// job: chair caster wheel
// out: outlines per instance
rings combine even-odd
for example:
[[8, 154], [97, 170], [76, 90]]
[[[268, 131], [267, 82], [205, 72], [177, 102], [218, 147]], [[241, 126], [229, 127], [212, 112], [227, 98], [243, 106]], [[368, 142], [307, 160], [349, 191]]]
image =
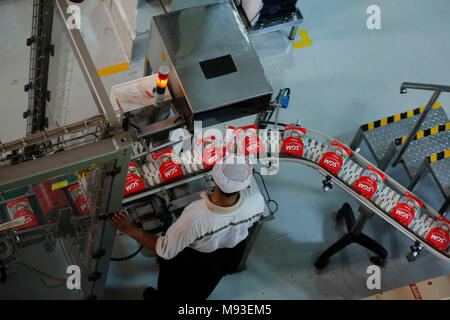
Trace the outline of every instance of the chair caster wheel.
[[328, 259], [324, 260], [318, 258], [318, 260], [317, 258], [314, 264], [317, 269], [321, 269], [325, 268], [328, 265], [329, 261]]
[[382, 267], [384, 267], [386, 265], [387, 261], [385, 258], [382, 258], [378, 256], [372, 256], [371, 258], [370, 256], [370, 261], [376, 265]]
[[406, 257], [409, 262], [414, 262], [416, 260], [417, 256], [418, 255], [414, 255], [411, 253], [409, 253]]
[[337, 222], [338, 221], [342, 220], [343, 216], [344, 217], [342, 213], [341, 214], [341, 210], [337, 211], [334, 215]]

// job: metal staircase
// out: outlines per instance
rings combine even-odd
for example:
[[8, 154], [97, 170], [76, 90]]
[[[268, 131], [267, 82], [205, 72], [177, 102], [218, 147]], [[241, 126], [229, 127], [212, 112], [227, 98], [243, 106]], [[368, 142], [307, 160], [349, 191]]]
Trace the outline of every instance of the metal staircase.
[[[385, 162], [387, 158], [387, 154], [392, 145], [392, 140], [409, 134], [414, 125], [417, 121], [424, 110], [425, 106], [414, 109], [375, 121], [360, 126], [350, 146], [354, 151], [364, 139], [369, 148], [378, 165], [381, 169], [386, 168], [388, 164]], [[423, 123], [420, 128], [422, 130], [447, 122], [448, 118], [440, 103], [436, 102]]]
[[356, 149], [364, 140], [380, 168], [384, 171], [391, 162], [393, 167], [401, 162], [411, 180], [408, 189], [412, 190], [419, 180], [427, 173], [431, 173], [445, 199], [444, 203], [439, 212], [444, 215], [448, 207], [450, 194], [450, 122], [441, 104], [437, 100], [441, 92], [450, 92], [450, 86], [409, 83], [403, 83], [400, 91], [403, 95], [408, 88], [435, 91], [427, 105], [369, 123], [362, 125], [358, 130], [350, 146], [352, 149]]

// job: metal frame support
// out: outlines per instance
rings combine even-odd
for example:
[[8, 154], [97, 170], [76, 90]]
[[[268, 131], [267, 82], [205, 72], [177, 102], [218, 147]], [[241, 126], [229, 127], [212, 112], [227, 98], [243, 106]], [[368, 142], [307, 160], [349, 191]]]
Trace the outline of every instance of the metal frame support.
[[66, 0], [55, 0], [55, 6], [58, 14], [61, 19], [64, 26], [65, 26], [64, 30], [68, 36], [70, 43], [83, 74], [90, 89], [92, 95], [100, 113], [106, 115], [112, 127], [119, 126], [119, 122], [116, 116], [108, 95], [98, 74], [94, 63], [91, 57], [79, 30], [75, 28], [70, 28], [67, 22], [70, 18], [67, 9], [68, 8]]
[[[98, 187], [102, 189], [104, 195], [96, 206], [99, 214], [98, 219], [92, 220], [89, 229], [89, 238], [92, 242], [89, 246], [89, 254], [100, 252], [104, 252], [104, 255], [94, 258], [82, 265], [83, 272], [88, 271], [96, 277], [91, 277], [91, 281], [84, 281], [82, 285], [84, 298], [91, 297], [102, 298], [105, 286], [115, 234], [115, 229], [107, 219], [112, 212], [116, 212], [122, 208], [122, 200], [128, 166], [131, 154], [131, 141], [127, 133], [118, 133], [114, 137], [73, 149], [39, 158], [31, 162], [24, 162], [11, 166], [0, 167], [0, 192], [5, 192], [28, 184], [32, 184], [71, 172], [82, 170], [92, 165], [101, 165], [105, 164], [116, 171], [116, 175], [106, 175], [104, 184]], [[64, 247], [64, 253], [73, 261], [74, 257], [69, 247]]]
[[406, 82], [401, 84], [400, 93], [403, 94], [407, 93], [407, 89], [430, 90], [434, 92], [422, 114], [409, 134], [406, 140], [393, 162], [391, 167], [395, 167], [400, 161], [401, 163], [401, 158], [404, 153], [413, 139], [413, 138], [423, 123], [426, 117], [432, 108], [439, 96], [442, 91], [446, 92], [450, 92], [450, 86], [436, 85], [428, 84], [410, 83]]
[[25, 92], [28, 92], [28, 109], [24, 112], [23, 117], [27, 119], [27, 129], [26, 134], [29, 135], [45, 130], [48, 125], [48, 120], [46, 117], [46, 104], [50, 97], [50, 93], [47, 88], [49, 65], [49, 61], [53, 51], [51, 43], [52, 33], [53, 13], [54, 9], [53, 4], [53, 0], [33, 0], [33, 11], [32, 32], [31, 37], [27, 39], [27, 45], [30, 46], [30, 60], [29, 81], [24, 88]]
[[432, 173], [433, 178], [437, 184], [445, 200], [438, 212], [440, 215], [445, 216], [446, 214], [447, 209], [450, 203], [450, 198], [446, 195], [445, 190], [441, 184], [440, 184], [438, 179], [435, 175], [431, 168], [431, 166], [427, 159], [426, 158], [416, 174], [412, 179], [412, 180], [408, 186], [408, 189], [411, 190], [416, 186], [420, 179], [430, 172]]
[[413, 189], [421, 178], [427, 173], [428, 173], [430, 169], [429, 164], [427, 159], [426, 158], [418, 171], [408, 186], [409, 191], [410, 190], [414, 190]]
[[359, 127], [356, 134], [355, 135], [350, 145], [350, 149], [355, 150], [358, 148], [362, 141], [363, 137], [363, 133], [361, 127]]

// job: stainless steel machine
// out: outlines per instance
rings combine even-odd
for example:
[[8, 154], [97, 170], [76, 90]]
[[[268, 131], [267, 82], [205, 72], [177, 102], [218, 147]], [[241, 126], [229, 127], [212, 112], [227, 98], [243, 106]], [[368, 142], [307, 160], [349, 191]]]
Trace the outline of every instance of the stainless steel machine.
[[[34, 0], [48, 6], [40, 14], [53, 10], [54, 27], [59, 28], [53, 35], [64, 34], [80, 72], [84, 75], [92, 104], [98, 108], [93, 116], [70, 124], [52, 119], [45, 121], [46, 107], [50, 105], [53, 112], [60, 104], [49, 98], [42, 99], [42, 92], [48, 85], [31, 72], [30, 99], [35, 100], [35, 93], [39, 94], [38, 103], [31, 103], [26, 113], [31, 128], [24, 138], [0, 144], [0, 298], [74, 298], [97, 299], [103, 296], [116, 231], [107, 219], [120, 209], [125, 209], [136, 224], [151, 233], [164, 232], [179, 215], [185, 206], [213, 187], [209, 170], [203, 165], [202, 158], [194, 148], [183, 149], [179, 156], [183, 174], [164, 182], [153, 157], [156, 153], [190, 140], [194, 122], [202, 119], [204, 127], [254, 114], [260, 128], [271, 127], [275, 132], [281, 124], [269, 121], [272, 114], [281, 107], [280, 103], [271, 104], [272, 89], [233, 2], [221, 1], [153, 17], [144, 77], [114, 86], [110, 94], [105, 91], [79, 30], [69, 28], [66, 0]], [[409, 227], [403, 226], [389, 214], [407, 190], [390, 177], [386, 177], [385, 186], [370, 200], [357, 193], [352, 187], [370, 163], [355, 151], [336, 176], [319, 165], [319, 161], [335, 139], [314, 130], [306, 129], [304, 152], [300, 158], [280, 154], [280, 136], [272, 136], [266, 142], [267, 150], [274, 159], [307, 165], [325, 176], [324, 189], [330, 189], [333, 182], [359, 201], [366, 210], [376, 214], [407, 236], [421, 243], [426, 249], [446, 261], [450, 261], [450, 251], [437, 249], [426, 242], [425, 236], [440, 215], [425, 203], [416, 222]], [[264, 219], [253, 228], [245, 253], [238, 270], [242, 270], [262, 222], [273, 217], [268, 204], [264, 210]], [[67, 271], [69, 266], [79, 266], [81, 287], [70, 290], [66, 287]], [[142, 178], [140, 192], [124, 195], [130, 171]], [[55, 68], [50, 57], [49, 64], [40, 66], [40, 77], [57, 70], [65, 80], [65, 68]], [[169, 140], [170, 133], [180, 128], [184, 135], [178, 140]], [[42, 50], [42, 43], [32, 42], [32, 52]], [[255, 192], [261, 192], [258, 181], [253, 179], [251, 187]], [[319, 265], [324, 266], [333, 252], [327, 252]], [[165, 74], [163, 65], [168, 66], [168, 83]], [[359, 233], [365, 219], [356, 225]], [[65, 102], [63, 94], [57, 97]], [[196, 159], [189, 163], [183, 159]]]
[[267, 78], [243, 23], [232, 1], [223, 1], [217, 3], [194, 7], [159, 16], [153, 17], [151, 25], [146, 57], [145, 76], [155, 71], [162, 65], [168, 65], [170, 69], [169, 76], [169, 87], [174, 97], [174, 101], [179, 108], [179, 112], [185, 115], [188, 127], [196, 120], [203, 121], [204, 127], [264, 111], [268, 109], [272, 92], [272, 88]]
[[[199, 193], [213, 187], [208, 169], [199, 165], [186, 170], [183, 178], [170, 183], [154, 180], [151, 155], [175, 144], [169, 140], [169, 132], [180, 127], [192, 131], [193, 121], [201, 119], [208, 125], [259, 113], [270, 108], [271, 86], [232, 2], [220, 2], [155, 17], [149, 40], [149, 66], [156, 71], [164, 63], [170, 67], [168, 89], [159, 101], [155, 97], [157, 75], [149, 73], [145, 78], [114, 86], [110, 95], [106, 92], [78, 29], [71, 28], [67, 23], [69, 17], [66, 0], [35, 0], [36, 24], [41, 16], [54, 17], [54, 23], [35, 27], [36, 35], [50, 33], [56, 58], [42, 48], [43, 43], [30, 41], [32, 53], [38, 51], [48, 53], [48, 63], [39, 69], [39, 78], [33, 70], [28, 88], [31, 101], [44, 90], [51, 91], [47, 98], [31, 104], [25, 115], [30, 124], [36, 123], [24, 138], [0, 144], [0, 298], [74, 298], [95, 299], [102, 298], [114, 240], [115, 230], [107, 219], [121, 209], [127, 210], [134, 222], [148, 232], [162, 233], [191, 201], [199, 199]], [[90, 91], [89, 98], [84, 94], [71, 100], [86, 101], [98, 108], [92, 117], [73, 123], [65, 123], [61, 111], [68, 112], [75, 104], [67, 99], [67, 92], [79, 88], [70, 86], [68, 72], [82, 72], [87, 83], [81, 85]], [[130, 161], [134, 162], [145, 186], [141, 193], [123, 197]], [[66, 284], [68, 266], [78, 266], [81, 271], [81, 289], [68, 290]], [[185, 18], [200, 22], [187, 31]], [[250, 249], [250, 243], [240, 267], [243, 268]], [[254, 179], [251, 187], [259, 192], [259, 186]], [[226, 35], [220, 30], [225, 27], [233, 32]], [[66, 64], [69, 59], [74, 66], [70, 71]], [[272, 213], [266, 207], [265, 215], [268, 219]], [[255, 226], [252, 233], [255, 237], [260, 226]], [[50, 78], [44, 83], [38, 79], [46, 76]]]

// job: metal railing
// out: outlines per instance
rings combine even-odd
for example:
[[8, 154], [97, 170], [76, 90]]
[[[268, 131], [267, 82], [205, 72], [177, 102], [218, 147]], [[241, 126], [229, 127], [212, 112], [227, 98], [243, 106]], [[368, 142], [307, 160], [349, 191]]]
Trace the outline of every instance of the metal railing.
[[425, 84], [405, 82], [401, 86], [400, 91], [401, 95], [407, 93], [407, 89], [428, 90], [434, 91], [434, 92], [428, 103], [425, 108], [420, 117], [407, 137], [405, 142], [394, 160], [391, 167], [395, 167], [400, 161], [401, 163], [401, 158], [418, 131], [423, 123], [425, 119], [440, 95], [441, 92], [450, 92], [450, 86], [441, 85]]

